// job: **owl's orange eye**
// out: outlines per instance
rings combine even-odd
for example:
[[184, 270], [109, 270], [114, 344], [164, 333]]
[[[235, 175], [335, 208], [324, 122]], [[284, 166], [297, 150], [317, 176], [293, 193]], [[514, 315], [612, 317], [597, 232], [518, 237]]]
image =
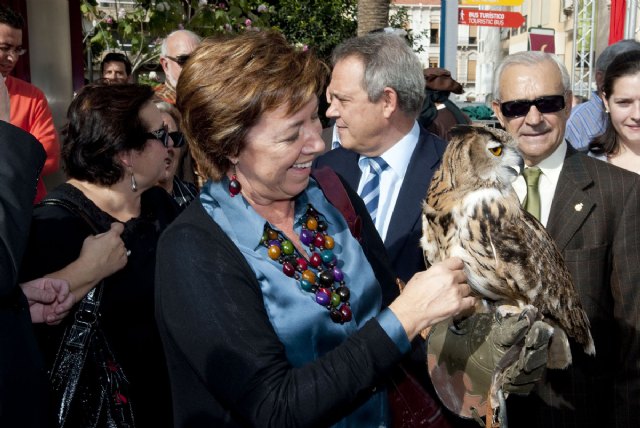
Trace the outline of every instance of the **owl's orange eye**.
[[489, 148], [490, 152], [496, 156], [501, 156], [502, 152], [502, 146], [495, 146], [497, 147]]

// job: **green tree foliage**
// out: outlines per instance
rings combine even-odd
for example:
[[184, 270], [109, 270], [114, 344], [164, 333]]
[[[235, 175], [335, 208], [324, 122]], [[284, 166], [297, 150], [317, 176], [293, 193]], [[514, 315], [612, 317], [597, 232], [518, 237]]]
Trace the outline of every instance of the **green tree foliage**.
[[273, 9], [259, 0], [136, 0], [134, 5], [118, 0], [113, 1], [114, 7], [108, 10], [99, 7], [97, 0], [82, 0], [81, 11], [86, 21], [91, 23], [92, 30], [86, 33], [84, 37], [89, 39], [94, 58], [99, 58], [102, 52], [116, 50], [125, 52], [131, 61], [134, 71], [148, 63], [157, 63], [159, 55], [161, 41], [170, 32], [179, 29], [189, 29], [202, 36], [250, 30], [269, 27], [269, 16]]
[[357, 0], [271, 0], [270, 2], [273, 12], [270, 17], [272, 25], [282, 31], [290, 42], [309, 47], [322, 59], [327, 60], [335, 46], [345, 39], [355, 36], [357, 28], [356, 16], [357, 6]]

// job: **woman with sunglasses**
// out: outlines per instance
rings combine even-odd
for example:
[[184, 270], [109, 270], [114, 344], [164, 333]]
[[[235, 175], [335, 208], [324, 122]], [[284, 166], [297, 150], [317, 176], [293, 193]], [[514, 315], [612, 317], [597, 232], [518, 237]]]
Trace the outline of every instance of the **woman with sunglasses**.
[[157, 102], [156, 105], [160, 111], [164, 122], [169, 132], [169, 135], [173, 142], [173, 146], [168, 150], [170, 157], [167, 176], [162, 178], [159, 183], [174, 199], [181, 209], [186, 208], [189, 204], [198, 195], [198, 190], [194, 184], [183, 180], [178, 176], [178, 169], [184, 166], [183, 161], [187, 154], [184, 136], [178, 129], [178, 124], [180, 121], [180, 115], [177, 109], [172, 105], [166, 102]]
[[[49, 193], [47, 199], [58, 199], [72, 204], [93, 222], [102, 233], [110, 230], [113, 223], [121, 223], [123, 227], [121, 238], [126, 248], [127, 264], [115, 273], [81, 282], [70, 279], [70, 286], [78, 301], [104, 279], [99, 310], [101, 326], [113, 353], [130, 383], [129, 396], [137, 426], [171, 427], [171, 406], [167, 370], [154, 318], [154, 277], [156, 245], [159, 235], [177, 214], [177, 207], [166, 192], [155, 185], [167, 175], [170, 162], [169, 150], [174, 146], [160, 112], [152, 100], [154, 93], [150, 87], [136, 84], [103, 85], [88, 85], [80, 91], [68, 109], [62, 156], [68, 180]], [[83, 241], [94, 232], [85, 219], [65, 207], [47, 204], [35, 207], [29, 243], [22, 270], [23, 280], [40, 277], [63, 268], [79, 258]], [[51, 367], [66, 327], [75, 319], [72, 314], [60, 326], [46, 326], [38, 333], [47, 366]], [[97, 260], [97, 264], [108, 264], [108, 260]]]
[[607, 123], [604, 133], [594, 138], [589, 145], [589, 154], [595, 157], [636, 173], [640, 174], [640, 52], [633, 51], [618, 55], [611, 63], [606, 70], [602, 90], [602, 97], [608, 117]]

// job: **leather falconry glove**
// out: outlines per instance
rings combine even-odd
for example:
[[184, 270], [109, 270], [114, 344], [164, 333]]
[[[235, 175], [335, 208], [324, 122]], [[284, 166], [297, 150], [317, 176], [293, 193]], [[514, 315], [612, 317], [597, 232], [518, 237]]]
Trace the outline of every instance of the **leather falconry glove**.
[[537, 382], [541, 380], [546, 366], [548, 352], [547, 348], [553, 331], [550, 325], [540, 320], [535, 309], [531, 306], [521, 313], [501, 316], [498, 311], [491, 313], [477, 313], [463, 320], [454, 322], [450, 319], [434, 325], [429, 336], [427, 351], [428, 369], [437, 394], [445, 406], [454, 413], [464, 418], [473, 418], [483, 425], [482, 417], [488, 415], [492, 420], [494, 410], [501, 408], [500, 419], [507, 418], [503, 399], [510, 393], [522, 395], [529, 394]]

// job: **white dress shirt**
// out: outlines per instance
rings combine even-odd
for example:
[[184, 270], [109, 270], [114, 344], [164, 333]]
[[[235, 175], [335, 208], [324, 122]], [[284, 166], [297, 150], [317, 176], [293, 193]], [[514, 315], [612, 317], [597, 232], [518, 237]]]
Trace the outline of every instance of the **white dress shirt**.
[[[541, 172], [538, 185], [539, 187], [541, 210], [540, 211], [540, 221], [546, 228], [553, 198], [565, 157], [567, 148], [567, 144], [564, 140], [550, 156], [543, 160], [537, 165], [532, 165], [540, 168]], [[512, 184], [522, 205], [527, 193], [527, 185], [521, 173]]]
[[[383, 171], [380, 177], [380, 193], [375, 225], [383, 241], [385, 240], [395, 205], [410, 161], [412, 155], [417, 145], [420, 133], [420, 127], [416, 121], [410, 132], [380, 156], [386, 161], [389, 166]], [[365, 157], [360, 156], [358, 165], [362, 172], [357, 191], [360, 194], [371, 173], [369, 163]]]

